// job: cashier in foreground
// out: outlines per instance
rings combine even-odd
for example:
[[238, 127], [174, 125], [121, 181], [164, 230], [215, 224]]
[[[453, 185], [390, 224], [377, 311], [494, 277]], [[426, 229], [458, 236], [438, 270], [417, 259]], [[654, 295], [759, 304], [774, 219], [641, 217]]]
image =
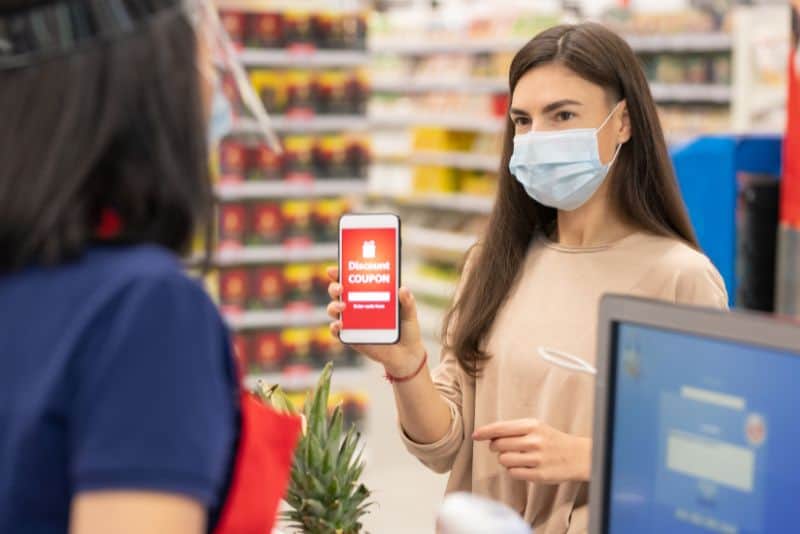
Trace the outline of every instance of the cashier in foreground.
[[209, 143], [224, 134], [233, 116], [211, 53], [225, 39], [212, 5], [202, 0], [1, 0], [0, 5], [0, 491], [0, 534], [240, 534], [269, 532], [285, 485], [299, 421], [272, 412], [241, 391], [227, 327], [200, 284], [185, 275], [179, 255], [188, 250], [197, 231], [212, 225], [212, 194], [208, 168]]
[[[394, 388], [402, 438], [410, 452], [435, 472], [450, 472], [447, 492], [469, 491], [500, 501], [516, 510], [541, 534], [583, 533], [588, 527], [587, 497], [590, 468], [594, 378], [557, 364], [577, 358], [594, 365], [598, 306], [602, 294], [612, 292], [725, 309], [727, 294], [719, 273], [699, 250], [671, 166], [654, 102], [638, 59], [623, 39], [597, 23], [556, 26], [539, 34], [517, 53], [510, 68], [510, 102], [496, 203], [485, 235], [469, 254], [454, 302], [445, 322], [445, 344], [440, 365], [430, 374], [420, 334], [414, 300], [407, 288], [400, 289], [402, 340], [395, 346], [354, 346], [362, 353], [383, 365]], [[346, 305], [337, 300], [342, 290], [332, 269], [330, 316], [334, 333], [342, 327], [336, 318]]]

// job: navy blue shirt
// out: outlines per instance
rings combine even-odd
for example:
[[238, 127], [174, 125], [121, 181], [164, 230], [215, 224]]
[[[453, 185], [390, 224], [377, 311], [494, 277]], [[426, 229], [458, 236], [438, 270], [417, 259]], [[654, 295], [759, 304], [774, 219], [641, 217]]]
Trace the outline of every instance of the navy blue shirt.
[[121, 489], [162, 491], [184, 495], [202, 502], [211, 513], [222, 501], [235, 447], [237, 420], [236, 376], [226, 327], [212, 302], [197, 283], [184, 275], [175, 256], [155, 246], [93, 247], [77, 261], [53, 268], [35, 267], [0, 277], [0, 534], [48, 534], [68, 531], [70, 502], [82, 491]]

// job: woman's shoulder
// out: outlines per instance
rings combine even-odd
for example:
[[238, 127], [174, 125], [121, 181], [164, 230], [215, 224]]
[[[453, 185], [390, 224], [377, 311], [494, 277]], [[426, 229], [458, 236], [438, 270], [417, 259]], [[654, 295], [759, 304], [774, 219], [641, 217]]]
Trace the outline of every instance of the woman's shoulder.
[[638, 261], [644, 264], [646, 274], [641, 281], [643, 285], [651, 285], [671, 294], [661, 295], [680, 303], [705, 305], [722, 308], [727, 306], [728, 298], [724, 280], [710, 259], [701, 251], [680, 239], [673, 237], [642, 234], [636, 245]]

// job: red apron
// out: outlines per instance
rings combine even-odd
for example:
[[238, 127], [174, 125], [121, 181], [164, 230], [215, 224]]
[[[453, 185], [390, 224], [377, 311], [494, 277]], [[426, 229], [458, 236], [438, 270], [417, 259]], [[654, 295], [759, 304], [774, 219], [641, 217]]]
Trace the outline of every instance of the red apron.
[[274, 526], [279, 504], [285, 493], [289, 479], [294, 449], [301, 430], [301, 422], [299, 417], [280, 414], [262, 404], [251, 393], [243, 392], [241, 396], [241, 428], [230, 488], [218, 523], [213, 534], [269, 534]]

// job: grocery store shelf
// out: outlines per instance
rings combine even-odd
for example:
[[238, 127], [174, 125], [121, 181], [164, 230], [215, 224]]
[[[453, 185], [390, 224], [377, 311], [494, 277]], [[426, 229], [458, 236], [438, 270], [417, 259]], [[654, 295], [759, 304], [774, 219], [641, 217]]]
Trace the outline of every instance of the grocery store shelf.
[[253, 199], [276, 198], [315, 197], [338, 195], [357, 195], [364, 194], [367, 189], [366, 179], [318, 179], [313, 181], [303, 182], [270, 181], [260, 182], [248, 182], [224, 184], [218, 184], [215, 189], [217, 197], [223, 201], [231, 201]]
[[370, 123], [376, 127], [396, 128], [413, 127], [436, 127], [454, 130], [473, 131], [489, 133], [499, 133], [504, 129], [505, 119], [491, 116], [477, 116], [471, 117], [467, 115], [427, 113], [423, 111], [417, 111], [413, 113], [389, 113], [371, 116]]
[[375, 54], [389, 54], [419, 56], [450, 53], [469, 54], [475, 54], [497, 52], [514, 52], [527, 42], [527, 39], [509, 39], [493, 40], [483, 39], [466, 41], [458, 40], [443, 42], [436, 42], [413, 38], [408, 40], [390, 39], [373, 40], [368, 45], [368, 49]]
[[729, 85], [719, 84], [667, 84], [652, 82], [650, 85], [653, 96], [657, 101], [666, 102], [664, 101], [687, 103], [718, 103], [722, 104], [730, 102], [732, 97], [732, 90]]
[[732, 46], [732, 36], [722, 32], [687, 32], [688, 33], [640, 35], [631, 34], [624, 36], [632, 48], [638, 52], [719, 52], [731, 50]]
[[456, 283], [418, 275], [412, 276], [403, 276], [403, 284], [411, 290], [416, 296], [423, 295], [443, 300], [449, 301], [455, 293]]
[[[282, 115], [270, 116], [271, 127], [280, 132], [296, 133], [327, 132], [345, 130], [364, 130], [368, 128], [369, 123], [366, 117], [361, 115], [317, 115], [290, 117]], [[260, 130], [254, 121], [244, 120], [235, 126], [236, 133], [259, 133]]]
[[268, 246], [249, 246], [240, 248], [224, 249], [218, 252], [215, 256], [214, 263], [219, 266], [225, 266], [245, 264], [277, 263], [286, 262], [310, 262], [332, 260], [338, 258], [338, 243], [324, 243], [300, 247], [290, 247], [278, 245]]
[[453, 194], [423, 194], [401, 195], [387, 195], [377, 194], [372, 197], [378, 200], [388, 200], [395, 204], [414, 207], [419, 207], [440, 210], [452, 211], [481, 214], [489, 214], [494, 206], [494, 198], [484, 196], [455, 193]]
[[371, 89], [376, 92], [392, 92], [396, 93], [425, 92], [453, 92], [482, 94], [487, 93], [505, 93], [508, 89], [507, 81], [500, 79], [485, 79], [477, 78], [459, 79], [413, 78], [409, 80], [397, 79], [375, 80], [371, 82]]
[[246, 311], [239, 313], [226, 313], [225, 318], [231, 329], [236, 330], [259, 328], [276, 328], [286, 326], [311, 326], [324, 324], [329, 320], [326, 309], [324, 307], [298, 311], [280, 310], [252, 311]]
[[264, 66], [301, 68], [328, 67], [351, 67], [367, 65], [370, 56], [365, 52], [346, 50], [265, 49], [256, 49], [248, 48], [241, 51], [239, 55], [240, 59], [245, 66], [252, 67]]
[[470, 249], [477, 241], [477, 237], [472, 235], [447, 231], [416, 227], [412, 227], [406, 226], [403, 230], [403, 241], [404, 245], [429, 251], [452, 257], [455, 256], [460, 257]]
[[[285, 391], [294, 391], [311, 389], [316, 386], [321, 370], [317, 369], [310, 369], [302, 371], [293, 371], [289, 373], [252, 374], [245, 377], [245, 387], [250, 390], [254, 389], [260, 380], [269, 385], [279, 384]], [[364, 387], [369, 377], [366, 369], [359, 367], [335, 367], [331, 377], [331, 389], [335, 392], [339, 390], [352, 390]]]
[[491, 172], [497, 172], [500, 164], [500, 155], [460, 152], [430, 151], [415, 151], [410, 156], [409, 161], [411, 164], [435, 166], [450, 167], [465, 170], [477, 170]]
[[440, 333], [444, 317], [445, 311], [444, 307], [438, 307], [422, 302], [417, 301], [417, 314], [421, 333], [423, 337], [436, 342], [440, 339]]
[[[389, 54], [419, 56], [450, 53], [455, 54], [476, 54], [506, 52], [515, 52], [528, 42], [527, 38], [487, 40], [456, 40], [437, 43], [414, 39], [402, 40], [394, 39], [375, 40], [368, 44], [370, 51], [375, 54]], [[624, 36], [634, 50], [638, 52], [660, 52], [681, 51], [702, 52], [725, 51], [732, 49], [732, 40], [730, 35], [722, 32], [689, 32], [685, 33], [643, 35], [629, 34]]]

